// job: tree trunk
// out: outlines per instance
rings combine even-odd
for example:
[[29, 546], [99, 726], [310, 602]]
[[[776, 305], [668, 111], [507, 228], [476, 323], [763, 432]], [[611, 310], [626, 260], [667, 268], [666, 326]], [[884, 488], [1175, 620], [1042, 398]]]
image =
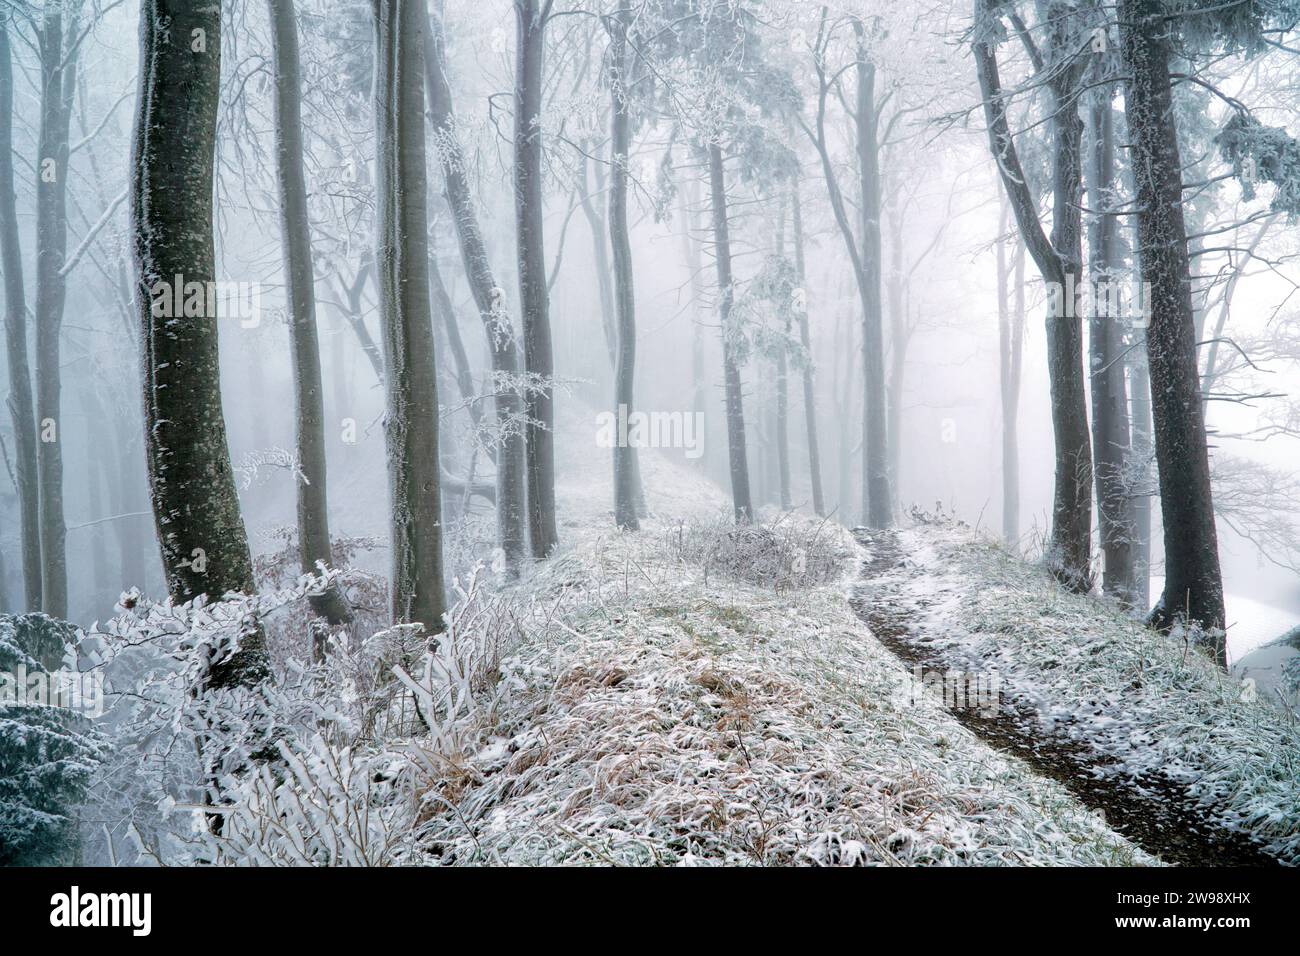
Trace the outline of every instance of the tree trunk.
[[[1146, 610], [1151, 607], [1150, 582], [1152, 524], [1152, 495], [1149, 464], [1152, 460], [1154, 449], [1152, 432], [1150, 383], [1144, 348], [1140, 354], [1135, 356], [1130, 362], [1132, 441], [1132, 455], [1134, 462], [1141, 464], [1134, 475], [1133, 504], [1134, 542], [1134, 606]], [[1139, 329], [1137, 334], [1145, 336]]]
[[444, 606], [437, 384], [430, 297], [424, 109], [424, 88], [427, 17], [424, 0], [374, 0], [376, 39], [375, 107], [377, 150], [378, 246], [376, 258], [387, 399], [385, 430], [392, 515], [392, 620], [397, 623], [421, 623], [428, 633], [442, 630]]
[[1057, 2], [1049, 6], [1051, 69], [1049, 85], [1053, 95], [1053, 220], [1050, 240], [1044, 233], [1010, 131], [993, 42], [993, 16], [989, 0], [976, 0], [974, 51], [990, 146], [1023, 240], [1041, 274], [1049, 294], [1049, 312], [1046, 320], [1052, 417], [1055, 443], [1055, 473], [1052, 532], [1045, 556], [1049, 570], [1065, 586], [1084, 593], [1091, 588], [1090, 550], [1091, 530], [1092, 462], [1082, 363], [1082, 329], [1076, 306], [1082, 266], [1081, 229], [1081, 122], [1074, 97], [1080, 61], [1072, 57], [1072, 41], [1077, 38], [1077, 17]]
[[[297, 524], [300, 561], [304, 573], [319, 574], [318, 565], [334, 567], [328, 517], [327, 473], [322, 381], [305, 176], [303, 132], [301, 116], [301, 82], [296, 19], [293, 0], [268, 0], [274, 59], [274, 108], [277, 172], [294, 391], [296, 448], [301, 474], [295, 482], [297, 495]], [[332, 586], [311, 600], [312, 609], [334, 626], [349, 622], [352, 614], [339, 588]]]
[[864, 26], [860, 20], [854, 20], [854, 28], [858, 43], [856, 117], [857, 149], [861, 203], [861, 268], [863, 272], [863, 347], [864, 391], [863, 446], [863, 494], [862, 511], [865, 523], [872, 528], [884, 528], [892, 524], [892, 496], [889, 488], [883, 341], [883, 314], [881, 276], [881, 210], [879, 156], [875, 94], [875, 67], [868, 55]]
[[65, 4], [46, 4], [39, 35], [41, 79], [41, 113], [37, 162], [37, 284], [35, 310], [36, 332], [36, 416], [40, 426], [40, 441], [37, 448], [43, 576], [42, 590], [43, 610], [59, 619], [67, 617], [66, 526], [63, 505], [63, 474], [60, 357], [60, 336], [66, 297], [66, 280], [61, 273], [66, 258], [69, 127], [74, 94], [80, 2], [65, 5], [70, 18], [64, 20]]
[[8, 405], [14, 428], [14, 467], [20, 512], [20, 527], [26, 611], [36, 611], [42, 607], [42, 575], [36, 421], [28, 356], [26, 308], [13, 171], [13, 145], [14, 89], [9, 34], [11, 18], [0, 19], [0, 263], [4, 276], [6, 346], [9, 383]]
[[436, 322], [444, 331], [447, 346], [452, 358], [457, 386], [472, 422], [476, 427], [481, 421], [481, 411], [469, 360], [459, 328], [455, 309], [443, 278], [436, 255], [431, 255], [429, 266], [431, 292]]
[[[629, 69], [627, 31], [631, 14], [626, 0], [622, 0], [609, 22], [610, 40], [608, 76], [611, 99], [611, 179], [609, 199], [609, 232], [613, 254], [617, 340], [615, 374], [614, 417], [620, 422], [633, 411], [636, 336], [633, 270], [627, 210], [628, 168], [630, 149], [630, 128], [628, 76]], [[639, 531], [636, 498], [635, 446], [618, 439], [613, 448], [615, 523], [624, 530]]]
[[1088, 204], [1094, 213], [1089, 236], [1091, 286], [1093, 291], [1089, 331], [1094, 465], [1101, 545], [1104, 560], [1103, 589], [1126, 605], [1133, 603], [1133, 536], [1132, 499], [1125, 484], [1130, 445], [1127, 391], [1123, 355], [1122, 313], [1110, 314], [1108, 306], [1118, 299], [1113, 293], [1119, 287], [1123, 266], [1118, 245], [1115, 201], [1113, 116], [1109, 97], [1089, 107], [1091, 157], [1088, 166]]
[[[792, 507], [790, 479], [788, 420], [789, 414], [788, 358], [786, 348], [792, 329], [792, 314], [795, 304], [792, 288], [792, 298], [784, 307], [783, 339], [775, 357], [774, 427], [776, 483], [779, 504], [782, 510], [789, 511]], [[779, 216], [776, 241], [776, 256], [784, 261], [785, 253], [785, 231], [786, 217], [784, 205], [782, 200]]]
[[[601, 325], [611, 368], [617, 364], [617, 337], [614, 298], [610, 277], [612, 271], [607, 241], [608, 229], [598, 203], [593, 202], [587, 181], [587, 158], [583, 157], [583, 182], [579, 192], [579, 202], [589, 226], [593, 242], [593, 261], [595, 265], [601, 315]], [[604, 185], [597, 174], [597, 194], [604, 191]], [[595, 171], [599, 174], [598, 160]]]
[[731, 341], [730, 315], [734, 297], [724, 163], [720, 145], [711, 142], [708, 147], [708, 164], [710, 176], [712, 221], [714, 236], [715, 256], [720, 302], [720, 320], [724, 365], [724, 387], [729, 455], [729, 467], [735, 517], [738, 523], [750, 523], [754, 514], [751, 496], [747, 456], [741, 377]]
[[527, 552], [523, 418], [524, 405], [520, 392], [520, 367], [515, 331], [505, 308], [503, 293], [495, 281], [477, 215], [462, 148], [457, 135], [451, 92], [446, 73], [445, 43], [440, 16], [431, 16], [426, 71], [430, 121], [438, 141], [437, 152], [468, 283], [486, 333], [494, 375], [494, 409], [499, 441], [496, 478], [497, 537], [508, 572], [517, 573]]
[[[1020, 536], [1019, 521], [1018, 407], [1024, 323], [1024, 246], [1017, 241], [1013, 262], [1009, 267], [1006, 261], [1005, 238], [1008, 208], [1004, 203], [997, 247], [997, 264], [999, 331], [999, 374], [1002, 427], [1001, 446], [1003, 498], [1003, 539], [1009, 546], [1017, 549]], [[1008, 271], [1012, 274], [1013, 289], [1008, 289]]]
[[542, 95], [545, 30], [551, 0], [514, 0], [517, 30], [514, 100], [514, 185], [520, 297], [523, 330], [524, 366], [530, 380], [525, 395], [526, 410], [525, 441], [530, 548], [535, 559], [547, 557], [558, 543], [555, 511], [553, 365], [543, 228]]
[[[692, 334], [691, 364], [692, 374], [692, 412], [697, 422], [704, 422], [707, 403], [707, 386], [705, 368], [704, 324], [702, 268], [698, 245], [692, 235], [694, 212], [697, 202], [695, 179], [689, 179], [685, 188], [678, 190], [677, 194], [684, 258], [689, 274], [689, 285], [691, 298]], [[707, 469], [709, 442], [703, 428], [699, 434], [701, 444], [700, 455], [696, 462], [700, 468]], [[691, 198], [688, 203], [687, 194], [689, 188]]]
[[816, 514], [823, 517], [826, 513], [822, 482], [815, 390], [815, 363], [813, 359], [807, 305], [806, 271], [801, 202], [798, 178], [793, 183], [792, 200], [792, 221], [796, 280], [803, 295], [798, 312], [800, 339], [805, 355], [802, 377], [805, 423], [808, 448], [813, 506]]
[[1217, 662], [1226, 663], [1224, 604], [1202, 406], [1200, 400], [1186, 233], [1182, 209], [1182, 168], [1170, 92], [1168, 23], [1162, 5], [1152, 0], [1119, 0], [1119, 21], [1126, 76], [1125, 101], [1137, 195], [1138, 223], [1143, 279], [1150, 287], [1150, 320], [1146, 337], [1152, 401], [1153, 427], [1160, 486], [1166, 572], [1164, 592], [1150, 615], [1149, 622], [1162, 629], [1182, 618], [1219, 632], [1211, 650]]
[[[252, 592], [255, 588], [251, 552], [240, 512], [223, 417], [219, 377], [218, 316], [205, 309], [201, 315], [168, 316], [174, 282], [199, 283], [193, 289], [208, 290], [214, 281], [213, 172], [220, 80], [220, 7], [169, 0], [144, 0], [141, 11], [142, 73], [133, 144], [132, 224], [137, 303], [142, 323], [146, 452], [154, 515], [169, 592], [178, 603], [203, 595], [216, 600], [228, 592]], [[256, 628], [243, 636], [238, 651], [208, 671], [210, 687], [257, 683], [269, 674], [262, 632]]]

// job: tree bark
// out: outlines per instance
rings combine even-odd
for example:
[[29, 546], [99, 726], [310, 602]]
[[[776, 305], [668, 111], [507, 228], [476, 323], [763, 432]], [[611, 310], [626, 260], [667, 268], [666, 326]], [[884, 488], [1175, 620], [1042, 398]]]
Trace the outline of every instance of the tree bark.
[[1089, 236], [1091, 284], [1093, 291], [1089, 330], [1094, 468], [1101, 546], [1104, 561], [1103, 590], [1131, 606], [1134, 582], [1132, 498], [1125, 484], [1131, 442], [1128, 412], [1128, 401], [1123, 354], [1122, 313], [1109, 314], [1109, 306], [1117, 301], [1116, 295], [1123, 269], [1118, 246], [1117, 225], [1114, 213], [1114, 140], [1111, 104], [1108, 95], [1104, 102], [1095, 103], [1089, 108], [1090, 152], [1088, 167], [1088, 204], [1094, 213]]
[[889, 486], [883, 341], [883, 312], [881, 278], [881, 211], [879, 154], [875, 92], [875, 66], [869, 58], [865, 30], [861, 20], [854, 20], [854, 29], [857, 40], [856, 141], [861, 203], [861, 267], [863, 274], [863, 340], [864, 396], [863, 439], [863, 492], [862, 511], [865, 524], [874, 528], [885, 528], [892, 524], [893, 501]]
[[1125, 104], [1137, 194], [1138, 228], [1143, 277], [1150, 290], [1150, 320], [1146, 336], [1152, 403], [1153, 428], [1160, 485], [1166, 571], [1165, 589], [1149, 617], [1150, 624], [1164, 629], [1182, 618], [1218, 632], [1211, 651], [1218, 663], [1226, 664], [1224, 605], [1203, 413], [1200, 399], [1186, 232], [1182, 208], [1182, 167], [1170, 91], [1170, 26], [1161, 4], [1150, 0], [1120, 0], [1119, 15], [1122, 53], [1125, 64]]
[[[595, 265], [601, 315], [601, 325], [611, 368], [617, 364], [617, 337], [614, 298], [610, 277], [612, 270], [607, 240], [608, 231], [606, 222], [598, 204], [592, 201], [592, 196], [588, 189], [587, 172], [588, 160], [583, 156], [583, 182], [579, 192], [579, 203], [587, 220], [593, 243], [593, 261]], [[595, 167], [597, 178], [597, 194], [605, 191], [605, 187], [599, 176], [599, 166], [598, 161]]]
[[37, 162], [36, 360], [35, 364], [36, 416], [41, 429], [37, 455], [40, 502], [43, 610], [59, 619], [67, 617], [66, 525], [63, 504], [63, 474], [60, 359], [60, 336], [66, 298], [66, 281], [62, 273], [66, 255], [69, 127], [74, 95], [80, 3], [45, 5], [39, 36], [41, 79], [40, 125]]
[[541, 124], [546, 23], [552, 0], [514, 0], [517, 31], [514, 101], [514, 188], [520, 295], [523, 331], [524, 366], [530, 380], [525, 397], [526, 418], [525, 441], [529, 537], [533, 557], [546, 558], [558, 543], [555, 509], [553, 363], [543, 226], [543, 168]]
[[754, 515], [751, 495], [747, 455], [741, 377], [731, 341], [730, 315], [734, 297], [724, 163], [721, 148], [716, 142], [708, 145], [708, 164], [710, 176], [712, 220], [714, 236], [714, 250], [720, 301], [720, 321], [724, 366], [724, 384], [730, 473], [736, 523], [746, 524], [752, 521]]
[[444, 610], [440, 470], [438, 447], [439, 414], [428, 266], [426, 161], [424, 125], [424, 89], [427, 16], [424, 0], [374, 0], [376, 39], [376, 73], [375, 96], [379, 241], [376, 258], [387, 399], [385, 430], [392, 515], [392, 620], [397, 623], [420, 623], [430, 633], [442, 630]]
[[[704, 293], [701, 275], [703, 270], [698, 244], [693, 236], [694, 214], [698, 199], [694, 179], [689, 179], [685, 188], [679, 189], [677, 194], [684, 258], [689, 274], [689, 284], [692, 309], [692, 346], [691, 350], [692, 412], [699, 423], [705, 421], [706, 397], [705, 349], [703, 328], [705, 311], [702, 307]], [[702, 469], [707, 469], [709, 459], [708, 452], [709, 443], [705, 430], [700, 429], [701, 453], [696, 463]], [[687, 199], [688, 188], [691, 199]]]
[[1081, 231], [1081, 123], [1074, 97], [1078, 66], [1065, 64], [1077, 24], [1075, 16], [1059, 2], [1048, 6], [1051, 75], [1048, 82], [1053, 96], [1053, 222], [1050, 240], [1044, 233], [1010, 131], [992, 35], [994, 14], [990, 10], [990, 0], [976, 0], [974, 53], [990, 145], [1023, 240], [1048, 289], [1050, 306], [1047, 321], [1048, 361], [1055, 450], [1055, 471], [1052, 532], [1045, 556], [1049, 570], [1065, 586], [1084, 593], [1091, 588], [1090, 556], [1092, 477], [1091, 449], [1082, 363], [1082, 325], [1075, 307], [1082, 266]]
[[[230, 592], [252, 592], [255, 587], [251, 554], [240, 511], [227, 440], [219, 382], [218, 315], [167, 316], [163, 314], [177, 276], [206, 290], [214, 280], [213, 177], [220, 76], [220, 6], [173, 0], [143, 0], [141, 12], [141, 82], [133, 144], [132, 224], [137, 303], [142, 325], [146, 452], [154, 515], [169, 593], [180, 603], [202, 595], [215, 600]], [[210, 669], [206, 679], [212, 687], [258, 683], [269, 673], [261, 628], [252, 628], [234, 654]]]
[[[322, 380], [304, 163], [303, 130], [301, 116], [301, 75], [294, 0], [268, 0], [274, 63], [274, 108], [277, 172], [295, 404], [295, 437], [301, 475], [296, 480], [298, 541], [301, 567], [305, 573], [319, 573], [318, 565], [334, 567], [328, 517], [327, 473]], [[335, 626], [350, 622], [352, 614], [339, 588], [332, 586], [310, 600], [313, 610]]]
[[[609, 201], [609, 232], [613, 254], [617, 342], [615, 371], [614, 418], [620, 421], [633, 410], [636, 349], [636, 333], [632, 259], [627, 209], [628, 169], [630, 150], [630, 125], [628, 75], [629, 65], [627, 32], [631, 13], [626, 0], [621, 0], [615, 13], [608, 21], [610, 36], [608, 76], [611, 99], [611, 177]], [[636, 497], [635, 449], [629, 442], [616, 441], [613, 450], [615, 521], [618, 527], [632, 531], [639, 530]]]
[[431, 16], [426, 64], [429, 116], [438, 147], [437, 152], [444, 178], [444, 187], [457, 235], [467, 280], [486, 333], [494, 375], [494, 411], [498, 434], [496, 485], [497, 538], [508, 572], [517, 573], [527, 552], [527, 529], [524, 434], [523, 429], [524, 403], [520, 393], [520, 364], [516, 336], [493, 272], [479, 223], [462, 148], [458, 138], [451, 92], [446, 73], [445, 41], [440, 15]]
[[[1007, 207], [1004, 202], [997, 246], [997, 266], [999, 333], [999, 380], [1002, 424], [1001, 447], [1003, 499], [1003, 539], [1011, 547], [1017, 547], [1020, 538], [1019, 521], [1018, 409], [1023, 346], [1024, 312], [1024, 246], [1017, 241], [1012, 265], [1006, 262]], [[1013, 289], [1008, 288], [1008, 273], [1012, 276]]]
[[826, 514], [823, 492], [815, 391], [815, 364], [813, 358], [807, 304], [806, 270], [802, 213], [799, 183], [796, 176], [792, 189], [792, 222], [796, 280], [804, 294], [802, 306], [798, 312], [800, 339], [805, 355], [802, 373], [802, 383], [812, 496], [814, 511], [819, 517]]
[[12, 155], [13, 151], [14, 86], [9, 34], [11, 17], [0, 18], [0, 263], [4, 276], [6, 346], [9, 383], [8, 406], [14, 429], [14, 467], [19, 503], [25, 610], [36, 611], [42, 607], [42, 573], [36, 419], [28, 354], [26, 305], [17, 215]]

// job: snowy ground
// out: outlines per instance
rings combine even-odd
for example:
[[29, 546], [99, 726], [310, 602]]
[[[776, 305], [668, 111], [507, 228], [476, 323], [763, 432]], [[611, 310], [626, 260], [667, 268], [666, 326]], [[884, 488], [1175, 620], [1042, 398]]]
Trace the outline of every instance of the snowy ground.
[[1168, 785], [1184, 793], [1206, 825], [1247, 836], [1280, 861], [1300, 862], [1300, 731], [1291, 715], [1257, 698], [1252, 688], [1223, 672], [1179, 638], [1154, 634], [1094, 599], [1065, 593], [1037, 568], [1007, 555], [1001, 548], [952, 523], [940, 523], [877, 537], [878, 547], [898, 552], [888, 567], [864, 587], [863, 600], [888, 605], [904, 626], [907, 642], [947, 666], [998, 684], [1002, 698], [1032, 713], [1040, 739], [1064, 740], [1091, 753], [1094, 773], [1147, 787]]
[[[787, 543], [810, 542], [818, 575], [835, 559], [834, 579], [778, 590], [727, 576], [698, 558], [726, 528], [726, 500], [712, 484], [654, 453], [641, 458], [653, 516], [637, 536], [615, 533], [610, 516], [608, 454], [561, 440], [559, 479], [562, 552], [516, 590], [527, 637], [500, 663], [509, 698], [496, 706], [477, 743], [444, 767], [429, 787], [420, 845], [435, 859], [448, 863], [873, 864], [1146, 864], [1157, 862], [1113, 831], [1061, 786], [982, 743], [931, 697], [909, 694], [909, 672], [853, 614], [845, 594], [861, 553], [846, 532], [789, 518], [777, 529]], [[564, 428], [561, 437], [590, 434], [590, 428]]]

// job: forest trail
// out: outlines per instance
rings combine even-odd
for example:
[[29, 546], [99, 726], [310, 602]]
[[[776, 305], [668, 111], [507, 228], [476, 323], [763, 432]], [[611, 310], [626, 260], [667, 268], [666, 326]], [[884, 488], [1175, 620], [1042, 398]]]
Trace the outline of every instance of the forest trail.
[[[1081, 680], [1075, 702], [1083, 705], [1078, 715], [1061, 713], [1051, 689], [1037, 686], [1027, 671], [1005, 680], [1007, 658], [979, 653], [984, 640], [971, 638], [983, 629], [979, 620], [952, 612], [960, 607], [963, 588], [969, 598], [992, 582], [976, 574], [940, 580], [928, 572], [930, 541], [913, 533], [856, 529], [853, 535], [867, 552], [849, 603], [874, 636], [917, 675], [948, 675], [943, 702], [949, 713], [988, 745], [1026, 762], [1036, 773], [1064, 785], [1086, 808], [1104, 815], [1105, 823], [1146, 851], [1173, 865], [1272, 866], [1284, 861], [1256, 835], [1228, 820], [1234, 814], [1203, 791], [1203, 776], [1179, 761], [1174, 775], [1161, 766], [1133, 767], [1112, 738], [1092, 736], [1087, 711], [1095, 718], [1108, 708], [1088, 699]], [[952, 689], [970, 686], [970, 675], [979, 675], [997, 690], [996, 707], [979, 706]], [[1122, 690], [1140, 690], [1141, 677]], [[936, 616], [926, 612], [942, 605], [947, 611]], [[965, 629], [967, 640], [953, 636]]]

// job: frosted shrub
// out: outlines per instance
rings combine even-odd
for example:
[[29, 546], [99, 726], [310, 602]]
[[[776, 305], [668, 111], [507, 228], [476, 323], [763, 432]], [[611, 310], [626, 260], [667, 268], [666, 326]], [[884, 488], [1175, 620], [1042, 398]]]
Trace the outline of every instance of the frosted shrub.
[[236, 651], [242, 637], [269, 615], [307, 615], [309, 597], [335, 580], [335, 574], [302, 577], [294, 586], [254, 597], [235, 595], [216, 603], [154, 603], [126, 594], [120, 615], [82, 642], [81, 654], [107, 674], [107, 708], [100, 727], [112, 738], [111, 754], [93, 782], [82, 828], [89, 863], [389, 865], [411, 862], [422, 794], [436, 786], [436, 777], [481, 742], [511, 684], [499, 681], [502, 648], [520, 632], [511, 604], [483, 592], [477, 567], [464, 587], [457, 585], [445, 633], [431, 640], [412, 627], [391, 627], [357, 643], [335, 634], [324, 663], [277, 662], [273, 680], [255, 688], [206, 689], [201, 681], [209, 665]]
[[669, 532], [677, 558], [703, 567], [706, 579], [712, 572], [731, 579], [780, 591], [796, 588], [813, 587], [833, 581], [838, 577], [850, 552], [842, 539], [839, 529], [825, 521], [812, 521], [800, 516], [787, 513], [769, 522], [738, 526], [728, 518], [680, 524]]

